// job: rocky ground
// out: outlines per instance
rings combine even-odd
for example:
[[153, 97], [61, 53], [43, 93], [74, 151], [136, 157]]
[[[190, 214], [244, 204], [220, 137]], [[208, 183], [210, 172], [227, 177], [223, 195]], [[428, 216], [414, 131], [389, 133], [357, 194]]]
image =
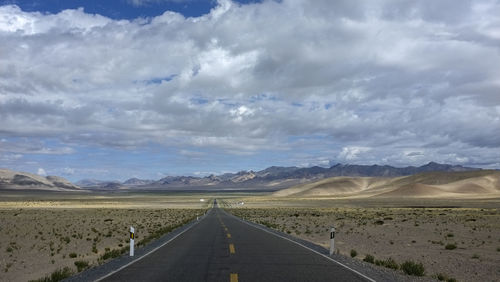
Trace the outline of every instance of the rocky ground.
[[64, 267], [69, 267], [74, 273], [98, 264], [129, 251], [129, 227], [134, 225], [136, 232], [135, 244], [139, 247], [174, 228], [191, 220], [204, 213], [205, 209], [166, 209], [86, 208], [1, 208], [0, 213], [0, 232], [3, 238], [0, 242], [0, 281], [25, 281], [42, 278]]
[[233, 214], [315, 243], [329, 247], [329, 230], [333, 225], [336, 229], [336, 250], [342, 254], [349, 256], [354, 255], [359, 259], [363, 259], [368, 255], [374, 256], [374, 262], [387, 261], [390, 257], [400, 266], [405, 260], [423, 264], [425, 268], [425, 275], [451, 281], [500, 281], [500, 209], [449, 208], [245, 208], [241, 207], [228, 209]]

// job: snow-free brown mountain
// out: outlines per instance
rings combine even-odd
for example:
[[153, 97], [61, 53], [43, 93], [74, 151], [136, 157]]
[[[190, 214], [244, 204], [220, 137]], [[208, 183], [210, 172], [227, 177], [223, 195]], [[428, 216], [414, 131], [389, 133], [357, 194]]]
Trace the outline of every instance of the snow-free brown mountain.
[[364, 177], [393, 177], [406, 176], [424, 172], [440, 171], [445, 172], [476, 171], [481, 169], [456, 165], [442, 164], [431, 162], [427, 164], [419, 167], [410, 166], [401, 168], [385, 165], [347, 165], [337, 164], [328, 168], [316, 166], [306, 168], [273, 166], [260, 171], [241, 171], [237, 173], [227, 173], [219, 175], [212, 175], [204, 177], [186, 176], [169, 176], [156, 180], [148, 180], [133, 178], [123, 182], [113, 181], [83, 180], [76, 183], [80, 186], [91, 189], [101, 189], [105, 190], [116, 189], [176, 189], [250, 189], [277, 190], [290, 187], [298, 184], [311, 182], [331, 177], [341, 176]]
[[349, 177], [343, 176], [324, 179], [314, 182], [295, 186], [275, 192], [272, 196], [279, 197], [297, 197], [301, 198], [316, 197], [355, 198], [366, 198], [370, 197], [385, 198], [461, 198], [465, 199], [472, 198], [496, 198], [500, 197], [500, 171], [496, 170], [481, 170], [477, 171], [465, 171], [445, 172], [441, 171], [427, 172], [423, 172], [415, 175], [396, 177]]
[[[427, 172], [441, 172], [445, 173], [460, 172], [475, 172], [482, 173], [481, 169], [432, 162], [419, 167], [412, 166], [400, 168], [384, 165], [347, 165], [337, 164], [328, 168], [315, 166], [307, 168], [273, 166], [260, 171], [241, 171], [237, 173], [228, 173], [203, 177], [185, 176], [168, 176], [158, 180], [152, 180], [133, 178], [123, 182], [115, 181], [87, 180], [81, 180], [74, 185], [64, 178], [53, 176], [46, 177], [28, 173], [11, 171], [6, 169], [0, 169], [0, 189], [18, 189], [64, 191], [81, 191], [80, 187], [86, 190], [114, 191], [121, 190], [213, 190], [260, 190], [275, 191], [303, 184], [309, 184], [334, 177], [342, 177], [334, 180], [342, 190], [348, 191], [359, 189], [359, 182], [366, 183], [368, 178], [373, 178], [369, 181], [375, 182], [407, 176], [412, 176]], [[420, 190], [438, 191], [432, 187], [422, 186], [430, 184], [416, 181], [413, 185]], [[405, 193], [404, 187], [397, 191], [387, 190], [387, 196]]]
[[42, 176], [24, 172], [19, 172], [6, 169], [0, 169], [0, 189], [31, 190], [63, 191], [80, 191], [81, 189], [67, 180], [61, 177], [55, 176]]

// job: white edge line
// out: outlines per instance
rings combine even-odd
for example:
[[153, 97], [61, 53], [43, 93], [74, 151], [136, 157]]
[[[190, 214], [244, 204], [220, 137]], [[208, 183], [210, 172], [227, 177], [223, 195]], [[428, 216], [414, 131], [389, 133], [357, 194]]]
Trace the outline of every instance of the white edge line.
[[134, 263], [135, 263], [141, 260], [147, 256], [151, 254], [169, 243], [185, 232], [192, 228], [194, 226], [198, 224], [201, 220], [205, 218], [208, 213], [207, 211], [207, 214], [206, 214], [192, 225], [187, 228], [167, 241], [147, 253], [136, 259], [113, 271], [93, 281], [97, 282], [102, 280], [120, 271]]
[[311, 251], [317, 254], [322, 256], [327, 259], [340, 265], [355, 273], [368, 280], [373, 282], [377, 282], [375, 280], [344, 264], [336, 260], [317, 251], [288, 238], [272, 232], [258, 226], [253, 225], [243, 220], [238, 217], [231, 214], [233, 216], [242, 222], [257, 229], [259, 229], [266, 232], [281, 238], [289, 241], [293, 243]]

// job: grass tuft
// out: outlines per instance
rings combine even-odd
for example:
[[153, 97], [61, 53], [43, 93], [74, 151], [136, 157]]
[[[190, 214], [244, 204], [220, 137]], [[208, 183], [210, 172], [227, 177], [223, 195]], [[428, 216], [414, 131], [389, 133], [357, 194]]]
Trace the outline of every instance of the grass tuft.
[[[120, 256], [123, 252], [119, 249], [112, 249], [114, 250], [109, 250], [105, 251], [105, 253], [97, 260], [102, 261], [103, 261], [107, 260], [111, 258], [115, 258]], [[122, 248], [125, 249], [126, 252], [126, 248]]]
[[350, 251], [351, 258], [352, 256], [353, 258], [357, 256], [357, 251], [353, 249]]
[[80, 272], [88, 268], [89, 267], [89, 263], [86, 261], [81, 260], [79, 261], [75, 261], [74, 263], [77, 268], [78, 272]]
[[137, 246], [145, 245], [151, 241], [159, 238], [165, 234], [170, 232], [173, 230], [186, 224], [194, 219], [194, 217], [185, 220], [177, 224], [163, 227], [155, 231], [137, 243]]
[[424, 276], [425, 272], [425, 269], [422, 263], [416, 263], [412, 261], [405, 261], [402, 265], [401, 263], [401, 268], [406, 274], [414, 276]]
[[446, 250], [452, 250], [457, 248], [456, 244], [454, 243], [448, 243], [445, 247]]
[[435, 275], [432, 276], [435, 278], [439, 280], [440, 281], [452, 282], [456, 282], [457, 280], [454, 278], [449, 277], [445, 274], [439, 273]]
[[363, 260], [364, 261], [370, 263], [372, 263], [373, 264], [375, 260], [375, 259], [373, 255], [367, 254]]
[[380, 266], [384, 266], [384, 267], [396, 270], [400, 269], [398, 263], [393, 259], [389, 257], [388, 259], [384, 260], [375, 260], [375, 264]]
[[73, 275], [75, 273], [68, 267], [64, 267], [64, 268], [56, 270], [51, 274], [43, 278], [41, 278], [36, 280], [32, 280], [29, 282], [55, 282], [60, 281], [69, 277]]

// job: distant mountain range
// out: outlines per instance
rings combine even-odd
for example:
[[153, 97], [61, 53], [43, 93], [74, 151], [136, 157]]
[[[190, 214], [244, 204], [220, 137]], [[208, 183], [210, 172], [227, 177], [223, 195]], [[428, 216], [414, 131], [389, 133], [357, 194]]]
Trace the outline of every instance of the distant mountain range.
[[185, 191], [189, 190], [210, 191], [232, 190], [249, 191], [274, 191], [273, 195], [277, 197], [339, 197], [343, 198], [356, 197], [410, 197], [427, 198], [431, 197], [458, 198], [488, 198], [500, 196], [500, 170], [485, 170], [457, 165], [440, 164], [433, 162], [419, 167], [412, 166], [400, 168], [391, 166], [369, 165], [346, 165], [338, 164], [328, 168], [315, 166], [307, 168], [273, 166], [260, 171], [241, 171], [237, 173], [228, 173], [203, 177], [183, 176], [170, 176], [155, 180], [148, 180], [133, 178], [123, 182], [116, 181], [84, 180], [78, 182], [74, 185], [64, 178], [53, 176], [43, 176], [22, 172], [0, 169], [0, 190], [82, 191], [169, 191]]
[[147, 180], [135, 178], [128, 179], [122, 183], [117, 181], [81, 180], [75, 184], [88, 189], [102, 189], [106, 190], [123, 189], [203, 189], [258, 188], [272, 190], [277, 190], [295, 185], [338, 176], [365, 177], [389, 177], [406, 176], [426, 172], [458, 172], [482, 170], [477, 168], [464, 167], [459, 165], [440, 164], [433, 162], [427, 164], [419, 167], [410, 166], [399, 168], [386, 165], [382, 166], [378, 165], [349, 165], [337, 164], [328, 168], [316, 166], [306, 168], [292, 167], [283, 167], [273, 166], [260, 171], [241, 171], [237, 173], [228, 173], [220, 175], [212, 175], [204, 177], [184, 176], [169, 176], [156, 180]]

